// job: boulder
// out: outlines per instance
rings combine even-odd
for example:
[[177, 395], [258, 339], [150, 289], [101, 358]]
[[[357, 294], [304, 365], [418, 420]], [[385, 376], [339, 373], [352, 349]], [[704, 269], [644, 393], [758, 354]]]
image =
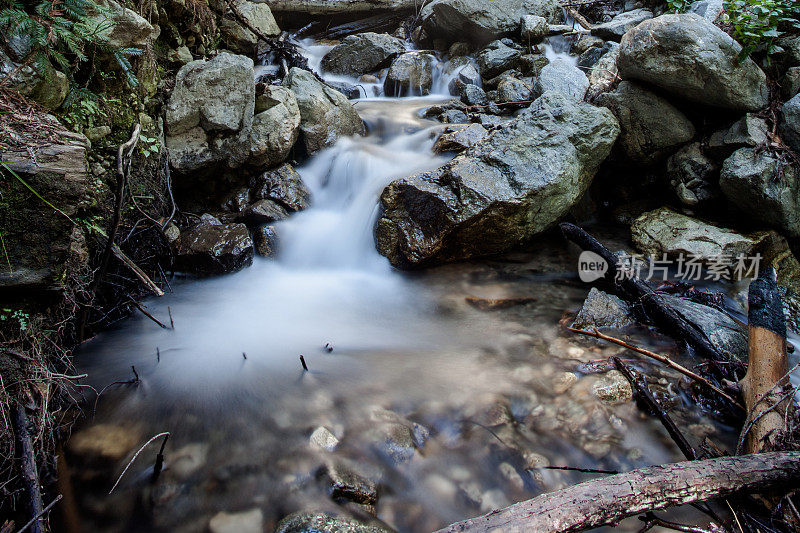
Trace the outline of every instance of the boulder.
[[251, 127], [250, 136], [250, 154], [248, 163], [257, 166], [275, 166], [286, 160], [300, 133], [301, 116], [298, 104], [293, 92], [281, 86], [269, 86], [257, 101], [261, 107], [267, 106], [271, 101], [275, 104], [264, 109], [254, 116]]
[[310, 204], [310, 194], [301, 177], [291, 165], [287, 163], [251, 178], [249, 183], [252, 197], [257, 200], [271, 200], [277, 203], [290, 212], [294, 212], [306, 209]]
[[484, 90], [476, 85], [470, 84], [466, 84], [461, 91], [461, 101], [468, 106], [478, 106], [486, 104], [488, 102], [488, 98]]
[[781, 94], [784, 100], [791, 100], [795, 95], [800, 94], [800, 67], [792, 67], [787, 70], [780, 83], [781, 87]]
[[254, 230], [253, 237], [255, 252], [260, 256], [269, 258], [277, 255], [277, 253], [279, 242], [274, 226], [270, 225], [262, 225]]
[[307, 152], [312, 153], [333, 145], [340, 136], [358, 135], [363, 134], [364, 128], [362, 120], [349, 100], [339, 92], [327, 86], [316, 78], [313, 73], [297, 68], [292, 68], [282, 84], [294, 92], [300, 110], [301, 120], [301, 141]]
[[727, 200], [737, 209], [748, 216], [750, 221], [767, 225], [790, 237], [800, 237], [800, 172], [795, 166], [791, 166], [765, 152], [758, 153], [754, 148], [742, 148], [733, 153], [723, 164], [720, 179], [720, 187]]
[[600, 400], [607, 404], [614, 405], [626, 402], [633, 398], [633, 391], [631, 386], [627, 379], [618, 370], [611, 370], [604, 375], [602, 379], [593, 385], [593, 392]]
[[[0, 143], [0, 160], [34, 190], [37, 195], [3, 168], [2, 175], [2, 196], [0, 200], [0, 234], [3, 240], [3, 250], [0, 255], [4, 267], [0, 271], [0, 289], [15, 289], [24, 294], [31, 294], [35, 290], [59, 290], [71, 283], [71, 276], [79, 276], [88, 268], [89, 254], [83, 230], [72, 221], [77, 220], [82, 206], [90, 203], [90, 192], [94, 186], [94, 181], [88, 172], [86, 156], [89, 143], [85, 137], [66, 131], [53, 116], [48, 116], [52, 130], [60, 140], [54, 143], [31, 147]], [[60, 213], [38, 198], [37, 194], [58, 208]]]
[[725, 157], [735, 150], [744, 147], [756, 147], [767, 142], [768, 136], [768, 127], [766, 122], [763, 118], [759, 117], [754, 114], [748, 113], [732, 125], [727, 129], [714, 132], [710, 137], [708, 143], [708, 147], [712, 154]]
[[389, 96], [426, 95], [430, 93], [433, 79], [432, 64], [435, 58], [426, 52], [413, 51], [404, 53], [396, 58], [392, 63], [384, 83], [384, 93]]
[[641, 8], [621, 13], [608, 22], [594, 26], [591, 30], [591, 34], [603, 39], [619, 42], [623, 35], [633, 28], [646, 20], [653, 18], [653, 12], [648, 9]]
[[84, 31], [92, 34], [99, 40], [113, 49], [144, 48], [151, 39], [155, 39], [161, 33], [145, 19], [133, 10], [125, 7], [113, 0], [96, 0], [86, 3], [86, 16], [82, 21], [85, 26]]
[[702, 152], [700, 143], [696, 142], [685, 146], [669, 158], [666, 165], [666, 173], [670, 182], [670, 186], [682, 204], [691, 207], [701, 206], [719, 197], [718, 183], [719, 175], [719, 166]]
[[329, 15], [345, 14], [349, 15], [360, 12], [381, 12], [386, 11], [409, 10], [418, 7], [418, 0], [268, 0], [273, 12], [284, 14]]
[[747, 332], [745, 327], [725, 313], [715, 308], [694, 302], [690, 300], [673, 295], [661, 293], [661, 296], [667, 304], [686, 320], [697, 327], [705, 336], [721, 353], [731, 360], [746, 361], [748, 352]]
[[448, 88], [449, 93], [454, 96], [461, 96], [465, 87], [469, 85], [481, 86], [481, 78], [476, 68], [473, 64], [469, 63], [457, 69], [449, 83]]
[[623, 79], [644, 81], [687, 100], [707, 105], [744, 111], [760, 109], [767, 104], [769, 95], [764, 72], [749, 58], [740, 64], [738, 57], [742, 48], [734, 39], [710, 22], [697, 14], [669, 14], [645, 21], [628, 32], [622, 37], [618, 66]]
[[494, 0], [490, 2], [483, 0], [435, 0], [423, 7], [420, 14], [426, 34], [456, 40], [468, 39], [477, 44], [486, 43], [505, 35], [519, 32], [521, 18], [527, 15], [540, 16], [553, 23], [561, 22], [563, 16], [559, 0]]
[[481, 77], [486, 80], [493, 78], [506, 71], [514, 67], [518, 59], [522, 54], [520, 50], [513, 48], [498, 40], [491, 43], [484, 48], [478, 55], [477, 61]]
[[581, 102], [576, 102], [558, 93], [544, 94], [514, 119], [502, 126], [484, 141], [454, 158], [451, 162], [437, 170], [392, 182], [381, 194], [381, 213], [376, 225], [377, 248], [396, 266], [408, 267], [498, 253], [514, 246], [549, 227], [563, 216], [585, 192], [601, 162], [607, 157], [619, 132], [619, 126], [610, 111]]
[[786, 142], [794, 151], [800, 153], [800, 94], [797, 94], [796, 96], [784, 104], [782, 108], [780, 122], [780, 132], [782, 140]]
[[653, 164], [693, 138], [695, 134], [695, 128], [686, 116], [666, 100], [634, 83], [622, 81], [614, 91], [601, 94], [595, 102], [611, 109], [619, 121], [621, 130], [618, 146], [623, 152], [627, 160], [637, 164], [646, 165]]
[[540, 42], [549, 35], [549, 24], [547, 19], [541, 16], [535, 15], [525, 15], [521, 21], [521, 34], [522, 42], [526, 44], [536, 44]]
[[213, 516], [209, 522], [208, 529], [210, 533], [263, 533], [264, 529], [264, 519], [262, 511], [257, 508], [246, 511], [233, 513], [220, 512]]
[[497, 88], [497, 102], [502, 103], [520, 102], [529, 100], [532, 92], [532, 87], [528, 84], [514, 77], [509, 76], [501, 80]]
[[224, 41], [231, 50], [248, 55], [253, 53], [260, 37], [248, 28], [253, 27], [257, 29], [263, 34], [269, 37], [278, 36], [281, 32], [268, 4], [263, 2], [254, 2], [247, 0], [235, 0], [234, 5], [238, 12], [247, 23], [243, 23], [231, 10], [228, 17], [223, 18], [220, 24], [220, 31]]
[[400, 40], [390, 35], [370, 32], [347, 36], [339, 45], [333, 48], [322, 58], [321, 65], [322, 70], [336, 74], [351, 75], [355, 76], [373, 72], [387, 66], [393, 57], [405, 52], [405, 46]]
[[253, 244], [247, 228], [244, 224], [237, 223], [231, 224], [223, 224], [212, 216], [207, 214], [202, 216], [200, 222], [189, 230], [182, 232], [175, 245], [175, 270], [193, 273], [200, 275], [215, 275], [235, 271], [250, 265], [253, 257]]
[[571, 327], [581, 329], [602, 328], [622, 328], [635, 324], [630, 305], [618, 297], [592, 288], [584, 302]]
[[334, 498], [343, 498], [361, 504], [371, 505], [376, 503], [378, 498], [377, 485], [369, 476], [358, 471], [357, 464], [340, 460], [330, 462], [327, 466], [325, 473], [328, 479], [330, 486], [330, 495]]
[[45, 62], [40, 66], [41, 72], [35, 65], [22, 64], [15, 62], [0, 48], [0, 77], [8, 87], [39, 104], [47, 110], [54, 110], [61, 106], [69, 91], [69, 82], [66, 75], [55, 69], [49, 62]]
[[465, 127], [457, 127], [453, 128], [454, 131], [447, 131], [439, 137], [433, 147], [434, 153], [447, 152], [460, 152], [477, 144], [482, 141], [488, 136], [488, 132], [479, 124], [472, 124]]
[[569, 62], [562, 59], [557, 59], [543, 67], [534, 85], [534, 94], [539, 95], [549, 92], [557, 92], [573, 100], [579, 101], [583, 100], [589, 87], [589, 81], [585, 73]]
[[521, 73], [525, 76], [529, 76], [533, 78], [539, 77], [541, 70], [550, 62], [544, 54], [525, 54], [520, 56], [517, 65]]
[[673, 257], [681, 255], [695, 258], [699, 261], [711, 261], [723, 259], [734, 261], [740, 255], [747, 257], [754, 255], [770, 235], [767, 231], [748, 235], [744, 235], [729, 229], [719, 227], [679, 213], [665, 207], [643, 214], [637, 218], [631, 227], [632, 240], [637, 249], [644, 254], [660, 259], [663, 253]]
[[692, 3], [689, 7], [688, 11], [698, 15], [713, 23], [718, 20], [721, 15], [725, 13], [724, 0], [699, 0]]
[[216, 163], [225, 163], [232, 168], [238, 167], [250, 157], [250, 131], [253, 119], [255, 96], [252, 60], [246, 57], [223, 52], [210, 60], [196, 60], [185, 65], [178, 71], [175, 87], [167, 103], [166, 116], [167, 135], [166, 144], [170, 151], [170, 162], [175, 169], [185, 173]]
[[[587, 77], [590, 85], [586, 96], [587, 100], [592, 101], [601, 94], [610, 90], [617, 81], [619, 73], [617, 65], [617, 61], [619, 54], [619, 45], [616, 43], [608, 43], [608, 45], [599, 49], [603, 54], [591, 65], [585, 65], [593, 67], [587, 73]], [[579, 60], [579, 66], [582, 66]]]
[[332, 516], [324, 513], [302, 512], [297, 512], [286, 517], [279, 522], [274, 533], [313, 533], [326, 532], [359, 533], [391, 533], [391, 530], [382, 527], [371, 525], [366, 525], [349, 518]]
[[289, 213], [283, 206], [272, 200], [266, 199], [260, 199], [247, 206], [239, 215], [238, 220], [243, 221], [251, 225], [261, 225], [279, 221], [288, 218]]

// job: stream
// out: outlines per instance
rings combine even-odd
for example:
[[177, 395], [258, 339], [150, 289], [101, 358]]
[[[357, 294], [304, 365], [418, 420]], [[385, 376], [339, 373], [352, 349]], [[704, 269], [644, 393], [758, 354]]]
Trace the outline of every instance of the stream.
[[[143, 301], [149, 312], [175, 329], [164, 329], [136, 314], [82, 346], [75, 362], [100, 397], [84, 387], [86, 415], [74, 428], [69, 456], [82, 528], [87, 531], [205, 531], [216, 514], [260, 510], [265, 531], [294, 511], [325, 511], [410, 532], [426, 532], [588, 478], [586, 474], [543, 468], [549, 465], [624, 470], [681, 458], [658, 424], [640, 414], [632, 401], [602, 401], [595, 390], [614, 387], [603, 374], [575, 370], [621, 350], [565, 335], [558, 322], [566, 311], [576, 312], [589, 289], [576, 278], [577, 252], [558, 239], [543, 236], [533, 250], [411, 273], [396, 272], [375, 250], [372, 232], [380, 192], [392, 179], [435, 168], [448, 161], [430, 150], [442, 125], [422, 118], [420, 111], [447, 96], [388, 98], [374, 94], [377, 83], [355, 105], [368, 127], [366, 137], [344, 139], [315, 155], [298, 170], [312, 194], [312, 207], [276, 225], [280, 243], [277, 259], [254, 258], [253, 266], [235, 274], [209, 279], [178, 279], [169, 295]], [[375, 484], [380, 497], [359, 503], [332, 493], [327, 475], [333, 464]], [[675, 392], [676, 415], [688, 421], [694, 439], [707, 434], [728, 443], [732, 433], [698, 414], [688, 399]], [[107, 493], [139, 447], [153, 435], [169, 431], [164, 470], [154, 486], [147, 482], [161, 440], [142, 451], [111, 496]], [[320, 426], [334, 437], [327, 450], [309, 441]], [[327, 47], [304, 42], [313, 67]], [[623, 246], [625, 235], [612, 229], [601, 235]], [[447, 89], [446, 64], [441, 69], [435, 94]], [[638, 362], [653, 375], [671, 376], [662, 369]], [[641, 525], [634, 519], [620, 527], [634, 532]], [[653, 346], [652, 334], [641, 332], [641, 342]], [[656, 348], [671, 349], [666, 339]], [[301, 369], [301, 354], [310, 371]], [[490, 305], [508, 298], [508, 305]]]

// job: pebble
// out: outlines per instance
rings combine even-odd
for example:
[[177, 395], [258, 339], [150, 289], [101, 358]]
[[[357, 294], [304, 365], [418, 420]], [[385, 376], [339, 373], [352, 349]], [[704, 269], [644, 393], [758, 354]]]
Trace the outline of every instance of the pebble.
[[213, 517], [209, 523], [209, 529], [210, 533], [263, 533], [264, 529], [264, 523], [262, 511], [259, 509], [252, 509], [247, 511], [235, 513], [220, 512]]
[[309, 439], [310, 445], [330, 452], [335, 450], [339, 443], [339, 440], [330, 430], [323, 426], [319, 426], [314, 430]]
[[632, 399], [633, 393], [630, 385], [623, 375], [618, 370], [611, 370], [592, 388], [594, 392], [601, 401], [610, 404], [616, 404], [623, 403]]

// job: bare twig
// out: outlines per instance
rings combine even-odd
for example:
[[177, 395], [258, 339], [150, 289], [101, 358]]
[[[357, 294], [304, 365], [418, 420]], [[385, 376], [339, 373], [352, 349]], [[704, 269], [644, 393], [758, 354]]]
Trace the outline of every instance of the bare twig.
[[51, 510], [53, 506], [57, 503], [64, 497], [61, 493], [55, 497], [53, 501], [46, 506], [38, 515], [33, 518], [22, 527], [17, 533], [22, 533], [32, 526], [34, 522], [38, 520], [46, 513]]
[[170, 432], [162, 432], [152, 437], [136, 452], [132, 458], [128, 463], [111, 489], [108, 494], [110, 495], [116, 488], [132, 464], [143, 450], [151, 443], [161, 437], [168, 436], [170, 435]]

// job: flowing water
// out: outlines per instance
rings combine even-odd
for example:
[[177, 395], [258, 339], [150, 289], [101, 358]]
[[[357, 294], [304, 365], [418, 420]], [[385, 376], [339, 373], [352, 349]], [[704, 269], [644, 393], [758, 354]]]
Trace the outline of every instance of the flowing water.
[[[85, 344], [77, 364], [95, 390], [131, 378], [133, 365], [141, 381], [108, 386], [98, 399], [86, 388], [87, 418], [79, 423], [68, 454], [80, 496], [78, 506], [85, 531], [206, 531], [210, 518], [221, 511], [262, 510], [266, 529], [293, 511], [326, 511], [380, 521], [402, 531], [428, 531], [585, 478], [578, 474], [542, 468], [547, 465], [625, 469], [679, 458], [659, 428], [627, 402], [614, 407], [599, 400], [593, 389], [604, 384], [602, 375], [576, 371], [577, 366], [619, 351], [567, 337], [557, 324], [565, 311], [576, 310], [587, 291], [574, 276], [575, 252], [560, 241], [539, 240], [535, 251], [406, 274], [395, 272], [375, 250], [372, 233], [381, 189], [393, 179], [436, 167], [447, 161], [430, 150], [440, 126], [420, 118], [420, 110], [443, 98], [365, 98], [355, 104], [368, 127], [367, 137], [342, 139], [298, 169], [312, 193], [312, 207], [277, 225], [281, 248], [275, 260], [256, 258], [250, 269], [214, 279], [176, 281], [171, 294], [144, 302], [163, 322], [174, 317], [175, 330], [164, 330], [136, 315]], [[378, 504], [362, 505], [331, 499], [324, 471], [332, 464], [346, 464], [378, 484]], [[165, 469], [154, 487], [146, 482], [159, 444], [147, 448], [132, 465], [113, 495], [106, 494], [136, 450], [152, 435], [169, 430]], [[322, 425], [340, 440], [334, 452], [310, 445], [310, 434]], [[695, 434], [719, 432], [714, 425], [689, 412]], [[512, 306], [486, 310], [486, 299], [517, 298]], [[411, 429], [412, 442], [396, 435], [398, 424]], [[310, 371], [302, 371], [299, 356], [303, 354]]]

